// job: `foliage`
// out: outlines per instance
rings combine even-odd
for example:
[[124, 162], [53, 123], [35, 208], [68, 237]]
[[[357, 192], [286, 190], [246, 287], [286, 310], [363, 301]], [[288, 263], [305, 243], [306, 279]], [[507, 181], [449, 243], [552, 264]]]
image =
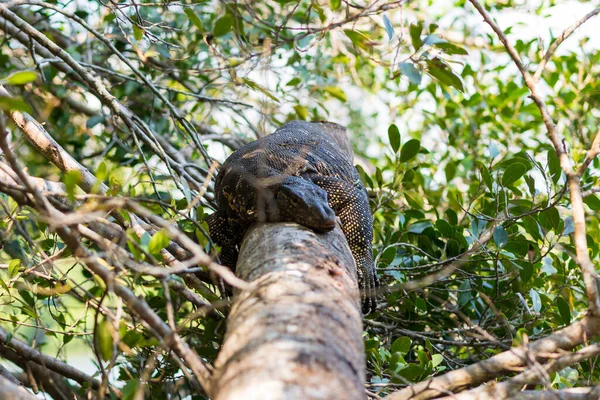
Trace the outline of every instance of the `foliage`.
[[[28, 111], [69, 154], [107, 185], [106, 196], [133, 199], [178, 227], [208, 252], [212, 251], [203, 217], [212, 210], [213, 159], [220, 160], [243, 143], [270, 132], [288, 119], [332, 120], [349, 126], [361, 175], [370, 193], [375, 217], [375, 253], [385, 294], [379, 311], [367, 317], [365, 339], [371, 390], [382, 392], [484, 359], [513, 345], [543, 337], [581, 317], [587, 309], [586, 290], [575, 257], [573, 211], [565, 176], [539, 111], [514, 64], [496, 39], [462, 0], [436, 8], [435, 2], [342, 2], [277, 0], [261, 2], [110, 3], [61, 1], [12, 8], [110, 88], [110, 94], [134, 112], [143, 129], [135, 129], [114, 116], [114, 110], [77, 73], [65, 73], [56, 57], [32, 53], [14, 36], [6, 35], [0, 44], [0, 81], [13, 96], [0, 98], [0, 109]], [[124, 398], [133, 398], [141, 371], [151, 362], [156, 366], [147, 385], [148, 398], [165, 398], [178, 390], [193, 390], [186, 381], [180, 389], [181, 372], [149, 331], [68, 248], [54, 226], [35, 209], [3, 193], [1, 228], [5, 268], [0, 274], [0, 322], [10, 334], [62, 359], [82, 349], [106, 370], [114, 370], [110, 381], [123, 388]], [[165, 229], [141, 234], [130, 226], [121, 240], [129, 254], [126, 262], [89, 236], [80, 239], [165, 321], [171, 318], [205, 362], [215, 360], [225, 323], [222, 310], [207, 313], [171, 286], [185, 282], [180, 275], [157, 278], [127, 265], [165, 265], [160, 253], [175, 239]], [[582, 163], [597, 131], [598, 119], [600, 50], [596, 38], [571, 38], [540, 75], [543, 97], [577, 166]], [[81, 213], [103, 211], [93, 194], [103, 194], [99, 184], [85, 195], [77, 187], [83, 177], [51, 166], [12, 124], [12, 148], [31, 176], [64, 182], [69, 204]], [[600, 259], [600, 199], [594, 191], [599, 187], [600, 160], [595, 158], [580, 180], [584, 195], [589, 256], [597, 266]], [[538, 66], [548, 45], [535, 35], [512, 35], [519, 24], [508, 25], [503, 26], [526, 66]], [[600, 381], [600, 370], [589, 360], [551, 375], [553, 389]], [[540, 1], [537, 9], [523, 2], [503, 1], [490, 10], [498, 17], [516, 11], [535, 21], [554, 11], [553, 2]], [[407, 284], [441, 271], [458, 260], [461, 266], [427, 285], [407, 289]], [[196, 292], [206, 301], [218, 301], [220, 291], [207, 279]], [[123, 207], [116, 223], [131, 221], [131, 208]]]

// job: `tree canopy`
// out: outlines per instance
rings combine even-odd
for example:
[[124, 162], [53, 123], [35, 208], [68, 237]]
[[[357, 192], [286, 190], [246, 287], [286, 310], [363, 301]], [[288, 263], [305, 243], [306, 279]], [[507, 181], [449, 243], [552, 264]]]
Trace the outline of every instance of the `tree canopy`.
[[[381, 283], [380, 307], [364, 319], [368, 393], [374, 397], [411, 398], [405, 388], [422, 382], [440, 384], [440, 391], [420, 399], [470, 389], [473, 396], [493, 389], [497, 398], [540, 394], [544, 390], [563, 390], [563, 396], [600, 389], [598, 266], [600, 262], [600, 112], [600, 36], [597, 29], [599, 8], [587, 1], [500, 1], [317, 0], [124, 2], [9, 0], [0, 2], [0, 122], [0, 238], [0, 339], [1, 375], [58, 399], [93, 393], [94, 398], [207, 398], [206, 386], [223, 338], [227, 309], [218, 280], [233, 286], [244, 284], [218, 262], [204, 220], [215, 208], [213, 177], [227, 155], [292, 119], [333, 121], [347, 126], [361, 177], [368, 190], [375, 219], [373, 247]], [[497, 379], [494, 389], [477, 385]], [[486, 366], [486, 373], [468, 367], [473, 365]]]

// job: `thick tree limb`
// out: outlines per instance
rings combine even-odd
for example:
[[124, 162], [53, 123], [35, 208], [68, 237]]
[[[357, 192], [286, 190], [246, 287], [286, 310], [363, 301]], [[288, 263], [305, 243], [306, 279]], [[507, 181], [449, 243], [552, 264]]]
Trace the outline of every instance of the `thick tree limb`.
[[237, 275], [251, 284], [235, 298], [229, 317], [226, 338], [216, 362], [213, 384], [213, 395], [215, 400], [236, 399], [364, 399], [365, 365], [360, 306], [356, 278], [356, 267], [345, 238], [338, 228], [328, 234], [320, 235], [300, 226], [288, 223], [262, 225], [251, 229], [244, 240], [237, 265]]

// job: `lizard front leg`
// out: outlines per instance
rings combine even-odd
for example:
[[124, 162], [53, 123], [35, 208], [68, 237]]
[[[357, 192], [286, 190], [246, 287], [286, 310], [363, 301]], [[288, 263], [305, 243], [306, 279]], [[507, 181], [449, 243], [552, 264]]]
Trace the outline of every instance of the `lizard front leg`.
[[221, 250], [219, 256], [221, 264], [235, 270], [237, 261], [240, 241], [239, 234], [239, 229], [235, 229], [230, 222], [228, 218], [225, 217], [217, 211], [209, 216], [206, 219], [211, 237], [214, 242], [221, 247]]
[[367, 314], [375, 310], [377, 290], [379, 284], [372, 255], [373, 221], [366, 192], [362, 186], [356, 186], [339, 178], [326, 176], [313, 175], [309, 178], [328, 193], [328, 200], [329, 204], [341, 221], [343, 231], [346, 237], [357, 266], [358, 279], [363, 307], [363, 313]]

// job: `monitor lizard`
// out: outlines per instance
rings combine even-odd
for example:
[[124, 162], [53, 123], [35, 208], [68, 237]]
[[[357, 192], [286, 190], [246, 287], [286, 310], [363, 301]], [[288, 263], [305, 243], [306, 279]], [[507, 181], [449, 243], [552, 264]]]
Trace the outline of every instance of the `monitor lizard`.
[[210, 234], [215, 243], [221, 247], [221, 262], [228, 267], [235, 268], [238, 252], [245, 232], [249, 226], [257, 222], [294, 222], [320, 232], [325, 232], [334, 228], [338, 217], [357, 265], [358, 279], [363, 307], [363, 313], [367, 314], [375, 309], [378, 284], [372, 252], [373, 223], [367, 193], [353, 164], [353, 153], [344, 126], [328, 122], [291, 121], [282, 126], [274, 133], [247, 144], [227, 158], [220, 169], [215, 181], [215, 199], [218, 209], [207, 218]]

